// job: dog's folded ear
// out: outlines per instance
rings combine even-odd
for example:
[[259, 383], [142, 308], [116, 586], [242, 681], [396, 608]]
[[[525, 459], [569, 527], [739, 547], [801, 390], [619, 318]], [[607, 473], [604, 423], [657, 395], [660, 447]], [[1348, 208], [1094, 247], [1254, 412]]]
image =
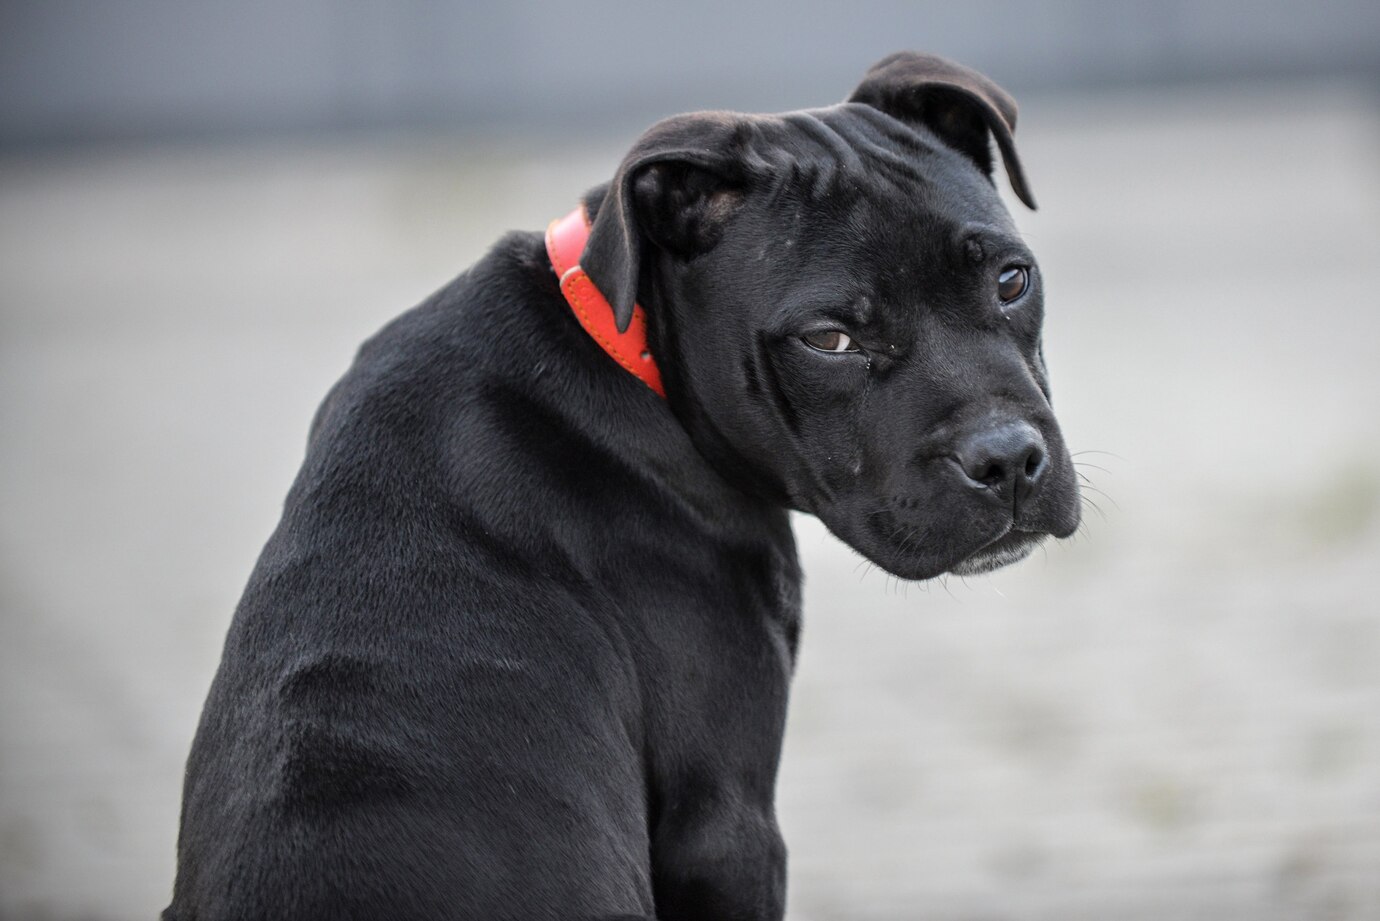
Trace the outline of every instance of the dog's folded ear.
[[704, 112], [674, 117], [660, 122], [645, 133], [625, 157], [601, 201], [592, 196], [586, 203], [596, 205], [591, 233], [581, 258], [581, 266], [612, 306], [619, 331], [625, 331], [631, 320], [644, 259], [649, 255], [646, 242], [685, 259], [712, 249], [741, 200], [745, 181], [744, 166], [736, 152], [743, 142], [743, 117], [728, 113]]
[[1013, 191], [1032, 211], [1036, 206], [1013, 142], [1018, 107], [1010, 95], [980, 73], [937, 56], [903, 52], [882, 59], [869, 70], [848, 101], [871, 106], [903, 121], [922, 124], [951, 146], [966, 154], [991, 178], [993, 167], [988, 132], [996, 139]]

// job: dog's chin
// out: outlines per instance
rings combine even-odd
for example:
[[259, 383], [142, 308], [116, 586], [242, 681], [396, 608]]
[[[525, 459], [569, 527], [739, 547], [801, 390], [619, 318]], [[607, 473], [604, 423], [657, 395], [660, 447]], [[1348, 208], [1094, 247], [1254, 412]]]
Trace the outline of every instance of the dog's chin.
[[917, 540], [913, 536], [920, 526], [908, 528], [892, 517], [877, 515], [864, 518], [861, 527], [856, 517], [819, 515], [827, 527], [870, 562], [894, 576], [909, 581], [923, 581], [949, 574], [964, 576], [984, 574], [1025, 559], [1045, 540], [1054, 535], [1045, 531], [1014, 530], [1011, 520], [986, 522], [985, 535], [975, 527], [967, 533], [930, 533], [929, 539]]
[[978, 575], [990, 572], [1024, 559], [1048, 536], [1047, 534], [1016, 531], [1011, 531], [980, 549], [949, 568], [949, 572], [961, 576]]
[[901, 548], [872, 546], [866, 549], [854, 545], [856, 549], [872, 562], [898, 578], [914, 581], [923, 581], [947, 574], [966, 576], [984, 574], [1024, 559], [1050, 535], [1043, 533], [1010, 531], [966, 554], [932, 554], [908, 552]]

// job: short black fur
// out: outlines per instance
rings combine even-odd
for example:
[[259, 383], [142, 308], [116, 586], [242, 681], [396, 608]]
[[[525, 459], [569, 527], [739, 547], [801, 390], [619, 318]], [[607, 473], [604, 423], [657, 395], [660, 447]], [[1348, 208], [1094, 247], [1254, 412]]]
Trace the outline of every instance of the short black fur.
[[[914, 54], [886, 61], [845, 105], [776, 117], [708, 113], [667, 120], [642, 138], [609, 184], [586, 198], [595, 228], [582, 262], [622, 316], [642, 302], [669, 398], [665, 401], [606, 357], [570, 314], [537, 234], [511, 234], [470, 270], [369, 340], [314, 419], [306, 459], [237, 609], [187, 766], [176, 888], [164, 921], [323, 919], [779, 921], [785, 909], [785, 850], [774, 815], [774, 787], [800, 622], [800, 578], [787, 509], [809, 510], [876, 563], [905, 578], [978, 571], [1020, 558], [1044, 536], [1071, 534], [1079, 515], [1072, 470], [1050, 407], [1040, 350], [1040, 274], [990, 184], [991, 160], [973, 152], [975, 125], [1008, 125], [1002, 153], [1014, 182], [1020, 174], [1002, 100], [968, 93], [960, 120], [933, 128], [907, 101], [972, 80], [972, 71]], [[1033, 288], [1013, 305], [995, 301], [995, 277], [1009, 264], [1028, 266]], [[823, 354], [802, 338], [825, 327], [847, 331], [858, 351]]]

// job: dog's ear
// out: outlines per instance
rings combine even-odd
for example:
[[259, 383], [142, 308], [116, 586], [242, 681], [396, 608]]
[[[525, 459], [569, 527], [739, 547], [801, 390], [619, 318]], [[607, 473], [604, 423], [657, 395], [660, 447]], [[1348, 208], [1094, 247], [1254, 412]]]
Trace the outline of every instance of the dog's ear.
[[1014, 192], [1032, 211], [1036, 205], [1015, 149], [1013, 138], [1017, 112], [1016, 103], [1005, 91], [980, 73], [937, 56], [903, 52], [886, 57], [871, 68], [848, 101], [867, 104], [905, 122], [922, 123], [945, 142], [974, 160], [990, 179], [993, 169], [988, 132], [995, 138]]
[[628, 152], [601, 200], [596, 193], [585, 202], [594, 215], [592, 229], [580, 261], [583, 269], [612, 306], [618, 329], [623, 332], [631, 321], [647, 242], [686, 259], [715, 246], [742, 198], [746, 169], [738, 152], [743, 142], [742, 116], [707, 112], [673, 117], [650, 128]]

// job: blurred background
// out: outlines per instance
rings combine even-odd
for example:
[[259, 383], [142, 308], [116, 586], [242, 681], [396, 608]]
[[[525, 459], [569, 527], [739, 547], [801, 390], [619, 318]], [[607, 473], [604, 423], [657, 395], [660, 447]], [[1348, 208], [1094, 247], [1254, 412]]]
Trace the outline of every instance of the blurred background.
[[621, 154], [655, 117], [691, 109], [781, 110], [841, 100], [875, 59], [904, 47], [941, 53], [990, 74], [1022, 102], [1018, 143], [1042, 211], [1012, 210], [1043, 264], [1049, 292], [1046, 346], [1062, 423], [1093, 488], [1081, 534], [996, 577], [905, 585], [864, 564], [809, 518], [796, 522], [806, 575], [806, 625], [780, 782], [779, 815], [791, 850], [790, 921], [1058, 919], [1380, 919], [1380, 336], [1380, 7], [1371, 0], [1304, 2], [1046, 2], [662, 3], [598, 0], [575, 9], [542, 0], [498, 4], [304, 0], [237, 2], [6, 0], [0, 3], [0, 918], [57, 921], [152, 919], [170, 896], [182, 765], [234, 604], [300, 460], [312, 411], [364, 337], [455, 275], [508, 228], [539, 229], [612, 173]]

